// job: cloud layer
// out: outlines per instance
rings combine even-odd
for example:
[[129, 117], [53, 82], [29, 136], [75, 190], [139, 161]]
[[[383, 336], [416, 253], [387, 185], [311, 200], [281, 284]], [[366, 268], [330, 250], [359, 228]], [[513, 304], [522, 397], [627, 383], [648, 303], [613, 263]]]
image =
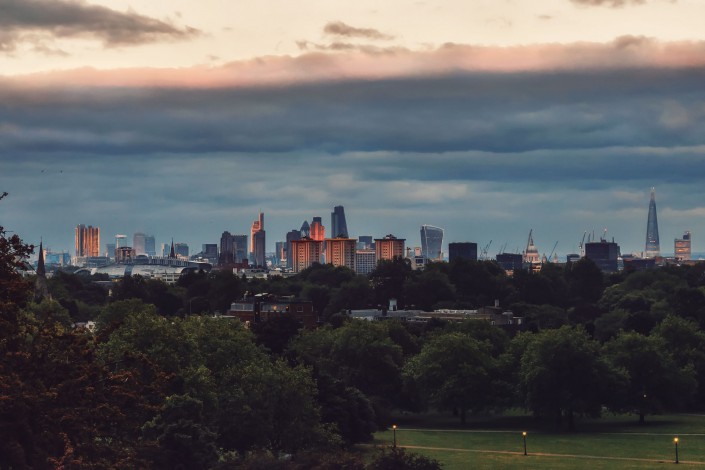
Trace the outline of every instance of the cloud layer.
[[158, 41], [187, 39], [199, 33], [196, 29], [176, 26], [168, 22], [141, 15], [131, 11], [123, 13], [101, 6], [91, 5], [80, 1], [70, 0], [0, 0], [0, 52], [14, 51], [19, 45], [27, 42], [41, 45], [48, 40], [64, 38], [86, 38], [99, 40], [107, 47], [134, 45]]

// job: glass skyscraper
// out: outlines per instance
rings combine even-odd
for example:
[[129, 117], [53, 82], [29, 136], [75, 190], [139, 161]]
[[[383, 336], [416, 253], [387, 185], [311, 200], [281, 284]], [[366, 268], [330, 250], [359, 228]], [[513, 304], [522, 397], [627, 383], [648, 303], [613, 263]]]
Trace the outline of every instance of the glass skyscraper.
[[648, 215], [646, 235], [646, 240], [644, 257], [651, 258], [660, 256], [660, 248], [657, 216], [655, 198], [655, 188], [651, 187], [651, 192]]
[[422, 255], [426, 260], [437, 261], [442, 260], [443, 229], [441, 228], [428, 225], [422, 225], [420, 230], [421, 238]]
[[330, 238], [348, 238], [348, 232], [344, 210], [344, 206], [335, 206], [333, 211], [331, 214], [331, 227]]

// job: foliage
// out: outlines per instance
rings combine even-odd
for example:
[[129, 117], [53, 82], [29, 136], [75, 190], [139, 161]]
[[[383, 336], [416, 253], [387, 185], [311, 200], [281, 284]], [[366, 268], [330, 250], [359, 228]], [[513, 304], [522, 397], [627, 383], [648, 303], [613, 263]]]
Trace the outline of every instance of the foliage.
[[383, 449], [377, 457], [368, 465], [367, 470], [440, 470], [441, 466], [439, 462], [435, 460], [422, 455], [411, 453], [400, 447], [394, 447], [390, 449]]

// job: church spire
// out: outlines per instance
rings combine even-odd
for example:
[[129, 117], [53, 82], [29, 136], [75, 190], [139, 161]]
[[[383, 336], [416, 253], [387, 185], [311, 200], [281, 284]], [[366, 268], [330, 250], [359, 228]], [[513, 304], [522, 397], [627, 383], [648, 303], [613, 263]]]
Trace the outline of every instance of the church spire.
[[174, 246], [173, 238], [172, 236], [169, 258], [175, 259], [176, 257]]
[[45, 297], [49, 297], [48, 285], [47, 283], [43, 249], [43, 242], [40, 240], [39, 252], [36, 271], [34, 299], [37, 303], [41, 302]]

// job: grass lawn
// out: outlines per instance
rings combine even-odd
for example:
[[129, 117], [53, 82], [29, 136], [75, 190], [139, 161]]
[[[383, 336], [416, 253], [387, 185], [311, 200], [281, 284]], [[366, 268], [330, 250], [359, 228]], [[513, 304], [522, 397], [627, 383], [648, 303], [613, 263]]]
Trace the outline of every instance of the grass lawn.
[[[476, 420], [462, 428], [438, 416], [431, 415], [426, 417], [408, 416], [400, 419], [396, 435], [398, 445], [437, 459], [449, 470], [477, 468], [567, 469], [578, 468], [603, 469], [637, 469], [660, 468], [674, 463], [675, 457], [674, 437], [678, 436], [679, 461], [683, 465], [705, 468], [705, 416], [677, 415], [649, 417], [646, 427], [637, 425], [635, 416], [606, 417], [600, 420], [577, 421], [578, 433], [558, 433], [527, 416], [508, 416], [486, 420]], [[393, 430], [376, 433], [376, 445], [390, 445], [393, 441]], [[523, 456], [522, 433], [527, 430], [527, 456]]]

